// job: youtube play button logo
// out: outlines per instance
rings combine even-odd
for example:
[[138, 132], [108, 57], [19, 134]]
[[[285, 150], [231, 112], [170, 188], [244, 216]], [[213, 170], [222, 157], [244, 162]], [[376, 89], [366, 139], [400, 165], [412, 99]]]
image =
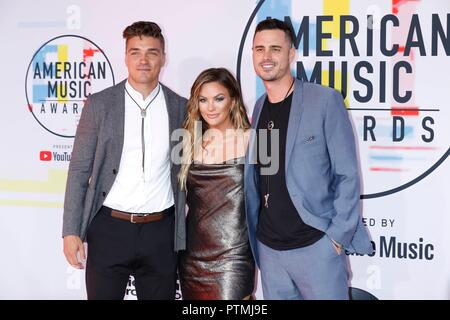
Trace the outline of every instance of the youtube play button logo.
[[52, 152], [50, 151], [40, 151], [40, 160], [43, 161], [51, 161], [52, 159]]

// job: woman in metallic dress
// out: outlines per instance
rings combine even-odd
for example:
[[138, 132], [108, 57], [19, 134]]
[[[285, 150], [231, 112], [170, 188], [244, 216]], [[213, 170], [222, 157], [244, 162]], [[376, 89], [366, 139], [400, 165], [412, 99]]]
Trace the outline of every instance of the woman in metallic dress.
[[187, 216], [187, 249], [180, 256], [179, 273], [183, 299], [190, 300], [206, 299], [213, 300], [231, 300], [250, 299], [254, 288], [255, 265], [249, 244], [245, 216], [243, 181], [245, 156], [248, 140], [250, 124], [246, 112], [238, 83], [230, 72], [223, 68], [212, 68], [204, 71], [196, 78], [191, 90], [191, 96], [187, 105], [187, 117], [184, 127], [188, 133], [184, 140], [182, 163], [179, 179], [182, 188], [187, 191], [187, 204], [189, 208]]

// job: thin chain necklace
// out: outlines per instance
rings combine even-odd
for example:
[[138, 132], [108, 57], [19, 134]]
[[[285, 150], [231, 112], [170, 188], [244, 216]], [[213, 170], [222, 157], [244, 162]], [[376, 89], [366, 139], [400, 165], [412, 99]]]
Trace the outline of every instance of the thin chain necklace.
[[[270, 131], [274, 128], [275, 124], [275, 121], [278, 120], [278, 117], [280, 113], [281, 113], [279, 109], [277, 114], [276, 115], [276, 119], [275, 117], [272, 121], [272, 118], [270, 110], [271, 108], [268, 103], [269, 120], [267, 125], [269, 132], [268, 137], [269, 141], [268, 142], [270, 146], [271, 142], [271, 133]], [[270, 184], [269, 176], [267, 173], [266, 178], [266, 182], [267, 188], [266, 193], [264, 196], [264, 205], [267, 209], [269, 206], [270, 186]], [[294, 78], [288, 90], [287, 91], [285, 96], [281, 102], [280, 106], [277, 108], [283, 108], [285, 102], [287, 97], [288, 97], [290, 91], [294, 84], [295, 80], [295, 78]], [[272, 158], [272, 153], [271, 156]]]
[[141, 140], [142, 158], [142, 162], [143, 178], [145, 182], [145, 146], [144, 125], [144, 120], [146, 116], [146, 111], [151, 104], [156, 98], [159, 95], [161, 87], [158, 83], [158, 90], [156, 94], [147, 105], [145, 108], [141, 108], [139, 104], [136, 101], [130, 94], [126, 88], [125, 89], [125, 90], [128, 95], [141, 111]]

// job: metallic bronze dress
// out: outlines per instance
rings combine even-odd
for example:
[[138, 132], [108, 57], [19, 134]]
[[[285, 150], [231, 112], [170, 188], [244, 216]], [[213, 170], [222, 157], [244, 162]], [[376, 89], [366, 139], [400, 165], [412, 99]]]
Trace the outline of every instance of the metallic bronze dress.
[[243, 174], [244, 165], [242, 164], [243, 158], [237, 158], [233, 164], [192, 164], [187, 179], [187, 203], [189, 207], [187, 218], [187, 248], [180, 256], [179, 273], [183, 299], [190, 300], [204, 299], [219, 300], [239, 300], [253, 293], [255, 265], [248, 240], [244, 205]]

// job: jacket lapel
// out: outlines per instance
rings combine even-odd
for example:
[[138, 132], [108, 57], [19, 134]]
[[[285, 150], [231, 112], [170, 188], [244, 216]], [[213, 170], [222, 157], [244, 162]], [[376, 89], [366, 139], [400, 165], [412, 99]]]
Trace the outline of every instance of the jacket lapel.
[[[176, 139], [172, 140], [171, 137], [172, 133], [179, 127], [179, 123], [180, 111], [179, 104], [174, 94], [168, 88], [161, 84], [165, 99], [168, 114], [169, 128], [169, 155], [172, 159], [172, 152], [174, 148], [178, 142]], [[177, 193], [177, 170], [175, 169], [173, 161], [171, 159], [170, 164], [171, 179], [172, 189], [175, 196]]]
[[258, 123], [264, 102], [266, 98], [267, 94], [262, 94], [264, 95], [260, 97], [255, 104], [254, 110], [252, 116], [252, 132], [250, 136], [249, 144], [248, 149], [249, 150], [248, 155], [248, 163], [251, 164], [256, 164], [257, 158], [257, 153], [256, 155], [257, 150], [256, 145], [257, 133], [257, 129]]
[[113, 146], [113, 159], [117, 159], [116, 166], [118, 169], [120, 162], [124, 141], [124, 133], [125, 111], [125, 87], [126, 79], [116, 86], [110, 99], [107, 103], [111, 109], [112, 114], [111, 117], [114, 120], [109, 122], [113, 127], [112, 130], [114, 137], [112, 142]]
[[168, 115], [169, 123], [169, 136], [170, 150], [173, 150], [174, 146], [176, 145], [177, 141], [171, 141], [170, 136], [175, 129], [178, 128], [179, 110], [177, 102], [174, 98], [173, 93], [172, 95], [168, 88], [161, 84], [162, 90], [164, 94]]
[[303, 84], [301, 80], [295, 79], [295, 85], [289, 118], [287, 136], [286, 140], [285, 169], [285, 173], [287, 178], [287, 172], [289, 165], [289, 163], [297, 134], [298, 132], [300, 122], [303, 111], [302, 105], [303, 97]]

